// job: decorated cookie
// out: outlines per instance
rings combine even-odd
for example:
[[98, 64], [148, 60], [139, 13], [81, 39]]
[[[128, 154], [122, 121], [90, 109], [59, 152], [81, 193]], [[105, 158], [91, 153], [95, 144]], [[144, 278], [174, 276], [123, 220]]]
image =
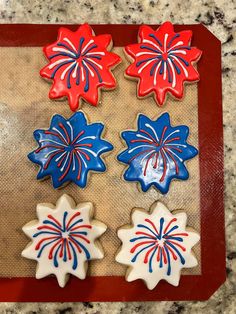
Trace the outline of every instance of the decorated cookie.
[[102, 259], [104, 256], [100, 243], [96, 240], [106, 231], [106, 227], [103, 223], [94, 220], [90, 220], [93, 216], [93, 207], [91, 203], [83, 203], [76, 205], [72, 198], [67, 195], [62, 195], [55, 206], [48, 204], [37, 204], [37, 211], [38, 221], [33, 221], [25, 225], [23, 228], [24, 233], [33, 241], [26, 247], [22, 253], [23, 257], [37, 261], [36, 278], [39, 279], [53, 274], [57, 277], [58, 283], [61, 287], [64, 287], [69, 278], [69, 273], [83, 280], [86, 276], [88, 261], [94, 259]]
[[121, 135], [126, 142], [128, 148], [117, 156], [118, 160], [128, 165], [128, 169], [124, 172], [124, 179], [128, 181], [138, 181], [141, 185], [142, 191], [146, 192], [152, 185], [157, 188], [160, 192], [164, 194], [168, 192], [170, 183], [173, 178], [184, 180], [188, 179], [189, 174], [184, 163], [184, 161], [194, 157], [198, 153], [197, 149], [187, 143], [187, 139], [189, 132], [189, 128], [183, 125], [175, 127], [171, 126], [170, 121], [170, 117], [168, 113], [163, 113], [158, 119], [153, 121], [141, 113], [138, 117], [138, 127], [137, 131], [124, 131]]
[[38, 130], [34, 131], [34, 137], [40, 146], [29, 154], [28, 158], [33, 162], [40, 165], [40, 170], [37, 176], [37, 179], [42, 179], [46, 177], [51, 176], [54, 189], [57, 188], [68, 182], [72, 181], [82, 188], [86, 186], [88, 173], [90, 171], [104, 172], [106, 167], [101, 157], [102, 154], [113, 149], [113, 146], [109, 143], [101, 138], [104, 127], [103, 123], [98, 123], [88, 124], [85, 115], [81, 112], [76, 112], [71, 118], [67, 120], [63, 117], [59, 115], [54, 115], [51, 121], [50, 129], [46, 130]]
[[138, 37], [139, 44], [132, 44], [125, 47], [125, 52], [132, 63], [126, 70], [125, 75], [139, 80], [138, 88], [137, 92], [139, 97], [145, 97], [152, 94], [159, 105], [163, 105], [168, 91], [176, 98], [180, 100], [183, 96], [183, 83], [197, 81], [199, 80], [199, 74], [192, 64], [197, 62], [201, 55], [201, 51], [195, 47], [191, 47], [191, 43], [192, 31], [184, 31], [177, 33], [174, 32], [173, 25], [169, 22], [165, 22], [155, 31], [150, 27], [144, 25], [140, 27]]
[[132, 215], [132, 226], [125, 226], [118, 230], [118, 236], [122, 242], [122, 246], [116, 257], [116, 261], [120, 263], [128, 266], [125, 279], [129, 282], [139, 279], [143, 279], [149, 289], [154, 289], [158, 283], [162, 279], [175, 286], [178, 286], [182, 268], [188, 268], [195, 267], [198, 263], [191, 251], [192, 247], [199, 241], [200, 237], [196, 232], [186, 229], [186, 223], [187, 217], [185, 213], [178, 213], [174, 215], [161, 203], [159, 202], [152, 206], [150, 213], [142, 209], [134, 209]]
[[65, 28], [60, 28], [57, 41], [45, 47], [44, 48], [44, 53], [50, 63], [40, 71], [40, 75], [45, 78], [54, 80], [49, 95], [50, 99], [55, 99], [67, 96], [71, 110], [75, 111], [78, 107], [81, 99], [94, 106], [97, 106], [99, 99], [99, 92], [100, 88], [109, 89], [114, 89], [116, 85], [116, 81], [111, 72], [111, 69], [121, 62], [121, 58], [114, 53], [108, 52], [112, 47], [112, 36], [107, 34], [96, 36], [91, 28], [88, 24], [82, 24], [77, 31], [73, 32]]

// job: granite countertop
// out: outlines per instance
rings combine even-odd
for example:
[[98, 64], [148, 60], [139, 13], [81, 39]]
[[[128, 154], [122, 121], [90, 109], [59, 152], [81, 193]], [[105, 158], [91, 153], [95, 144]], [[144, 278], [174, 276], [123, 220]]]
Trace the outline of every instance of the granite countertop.
[[0, 313], [123, 313], [201, 313], [205, 312], [212, 313], [236, 313], [236, 250], [235, 246], [236, 236], [236, 199], [235, 195], [236, 177], [236, 140], [236, 127], [235, 122], [236, 108], [235, 103], [236, 93], [235, 89], [236, 81], [236, 4], [234, 0], [220, 0], [216, 1], [208, 0], [191, 1], [147, 0], [140, 1], [136, 0], [99, 0], [95, 1], [89, 0], [84, 1], [74, 0], [46, 0], [42, 1], [6, 0], [0, 2], [0, 9], [1, 23], [80, 23], [84, 22], [95, 23], [142, 23], [159, 24], [167, 20], [179, 24], [185, 24], [202, 23], [221, 40], [222, 44], [223, 105], [224, 119], [225, 177], [225, 197], [227, 256], [227, 279], [224, 285], [206, 302], [155, 302], [143, 303], [139, 302], [131, 303], [31, 303], [24, 304], [6, 303], [0, 304]]

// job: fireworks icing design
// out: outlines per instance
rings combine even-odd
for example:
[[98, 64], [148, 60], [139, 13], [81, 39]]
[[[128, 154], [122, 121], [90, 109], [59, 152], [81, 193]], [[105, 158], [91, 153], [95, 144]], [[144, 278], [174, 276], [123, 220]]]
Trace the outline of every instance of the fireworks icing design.
[[99, 123], [88, 124], [84, 114], [81, 112], [77, 112], [68, 120], [59, 115], [54, 115], [51, 122], [50, 128], [47, 130], [37, 130], [34, 132], [34, 136], [39, 145], [39, 147], [31, 153], [28, 156], [31, 161], [40, 165], [40, 170], [36, 179], [42, 179], [51, 175], [54, 188], [58, 188], [59, 187], [67, 182], [72, 181], [81, 187], [86, 187], [87, 175], [90, 170], [102, 172], [106, 170], [105, 165], [100, 156], [100, 155], [113, 149], [113, 146], [109, 143], [101, 138], [104, 125]]
[[52, 274], [56, 275], [60, 286], [64, 286], [68, 278], [67, 273], [72, 274], [83, 280], [86, 275], [86, 262], [92, 259], [103, 258], [103, 253], [94, 243], [95, 239], [101, 235], [106, 230], [106, 226], [99, 222], [94, 223], [90, 221], [92, 207], [92, 203], [83, 203], [76, 206], [73, 200], [68, 195], [63, 195], [58, 201], [55, 208], [50, 204], [38, 204], [37, 211], [39, 222], [32, 222], [23, 227], [23, 231], [30, 237], [32, 241], [30, 245], [22, 252], [22, 256], [27, 258], [34, 259], [38, 262], [38, 266], [36, 274], [36, 278], [41, 278]]
[[90, 225], [83, 225], [83, 218], [76, 218], [82, 214], [79, 212], [77, 212], [72, 216], [67, 223], [68, 211], [65, 211], [63, 215], [63, 225], [52, 215], [47, 216], [48, 219], [43, 221], [41, 226], [37, 227], [37, 232], [32, 237], [37, 238], [42, 235], [43, 237], [37, 244], [34, 249], [38, 251], [37, 257], [38, 259], [42, 255], [44, 250], [48, 246], [52, 246], [48, 254], [48, 258], [53, 260], [54, 267], [59, 267], [58, 258], [62, 258], [65, 263], [69, 260], [73, 259], [72, 269], [75, 270], [78, 266], [77, 251], [86, 255], [87, 260], [91, 259], [90, 258], [90, 254], [86, 247], [83, 243], [90, 244], [90, 242], [87, 237], [87, 229], [91, 229], [93, 227]]
[[128, 148], [117, 156], [118, 160], [129, 165], [128, 169], [124, 172], [124, 179], [128, 181], [136, 181], [140, 182], [142, 190], [145, 192], [153, 185], [162, 193], [168, 193], [170, 183], [173, 178], [185, 180], [188, 179], [189, 175], [184, 163], [184, 161], [194, 157], [198, 153], [197, 149], [190, 145], [186, 142], [189, 132], [189, 128], [185, 126], [172, 127], [170, 123], [170, 118], [168, 113], [164, 113], [154, 122], [144, 115], [140, 114], [138, 118], [138, 131], [126, 131], [122, 132], [122, 138], [126, 141]]
[[[135, 253], [135, 254], [131, 261], [134, 263], [138, 257], [142, 253], [144, 253], [144, 263], [148, 264], [150, 274], [153, 270], [153, 261], [155, 257], [157, 263], [159, 263], [159, 267], [162, 268], [163, 264], [167, 264], [167, 275], [171, 275], [171, 259], [177, 260], [178, 257], [182, 265], [185, 265], [185, 260], [182, 254], [182, 252], [186, 251], [186, 248], [179, 243], [183, 242], [183, 237], [188, 236], [188, 233], [171, 233], [179, 227], [173, 224], [178, 219], [174, 218], [167, 223], [164, 217], [161, 217], [159, 221], [159, 227], [156, 226], [150, 219], [146, 218], [144, 224], [138, 224], [137, 227], [140, 231], [135, 232], [136, 237], [129, 240], [135, 244], [131, 249], [131, 253]], [[171, 229], [169, 228], [171, 225]]]
[[44, 48], [44, 52], [50, 63], [40, 71], [40, 76], [53, 80], [53, 85], [48, 96], [53, 99], [67, 96], [72, 110], [77, 110], [81, 98], [95, 107], [98, 103], [98, 88], [103, 87], [107, 89], [113, 89], [117, 83], [110, 70], [121, 61], [119, 56], [108, 51], [112, 44], [112, 39], [110, 35], [104, 35], [94, 36], [92, 29], [88, 24], [82, 24], [75, 33], [65, 28], [60, 28], [58, 38], [56, 42]]
[[133, 63], [126, 69], [126, 75], [140, 79], [138, 87], [138, 97], [144, 97], [153, 92], [156, 100], [159, 105], [163, 105], [166, 97], [166, 93], [169, 92], [174, 96], [179, 99], [183, 97], [183, 83], [186, 81], [190, 82], [199, 80], [199, 75], [197, 71], [193, 66], [193, 62], [197, 62], [201, 55], [201, 51], [198, 49], [190, 46], [192, 34], [192, 31], [183, 31], [179, 33], [174, 32], [173, 26], [170, 22], [166, 22], [155, 31], [151, 28], [145, 25], [140, 27], [139, 34], [139, 43], [126, 46], [125, 50], [128, 56], [132, 59]]
[[146, 282], [149, 289], [153, 289], [161, 279], [165, 279], [171, 284], [177, 286], [180, 278], [180, 270], [184, 267], [193, 267], [197, 265], [197, 261], [191, 252], [191, 248], [199, 241], [200, 237], [196, 232], [186, 230], [186, 220], [187, 218], [185, 213], [179, 213], [174, 215], [161, 203], [159, 202], [152, 207], [150, 214], [143, 210], [137, 209], [133, 210], [132, 220], [133, 226], [129, 228], [125, 227], [118, 230], [118, 235], [123, 243], [122, 247], [115, 259], [119, 262], [129, 266], [126, 280], [131, 281], [141, 278]]

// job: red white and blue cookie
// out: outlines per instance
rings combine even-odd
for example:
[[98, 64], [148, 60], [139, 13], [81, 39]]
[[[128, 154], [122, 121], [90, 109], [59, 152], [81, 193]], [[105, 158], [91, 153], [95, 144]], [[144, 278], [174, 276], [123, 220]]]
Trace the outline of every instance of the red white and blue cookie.
[[23, 250], [22, 255], [23, 257], [37, 261], [36, 278], [39, 279], [53, 274], [57, 277], [58, 283], [61, 287], [64, 287], [69, 278], [69, 273], [81, 279], [85, 279], [88, 266], [88, 261], [95, 259], [102, 259], [104, 256], [101, 246], [97, 239], [106, 231], [106, 226], [99, 221], [91, 220], [93, 217], [93, 208], [92, 204], [88, 202], [84, 203], [76, 204], [72, 198], [67, 195], [62, 195], [55, 206], [52, 204], [37, 204], [37, 211], [38, 221], [31, 221], [23, 227], [24, 233], [31, 239], [31, 243]]
[[155, 31], [150, 27], [144, 25], [140, 27], [138, 37], [138, 43], [129, 45], [125, 47], [125, 52], [132, 64], [125, 70], [125, 76], [139, 80], [137, 91], [138, 97], [142, 98], [149, 95], [153, 95], [158, 105], [162, 106], [165, 101], [167, 93], [169, 93], [179, 100], [183, 97], [184, 89], [184, 82], [193, 82], [199, 80], [199, 74], [193, 65], [198, 61], [201, 55], [201, 51], [195, 47], [191, 46], [192, 31], [186, 30], [175, 34], [173, 26], [170, 22], [165, 22]]
[[98, 106], [100, 89], [114, 89], [116, 85], [116, 81], [111, 71], [117, 64], [121, 62], [121, 58], [117, 54], [109, 52], [112, 47], [112, 39], [111, 35], [107, 34], [95, 36], [91, 27], [87, 24], [82, 24], [77, 31], [73, 32], [65, 28], [60, 28], [57, 41], [47, 46], [43, 49], [45, 55], [50, 62], [40, 71], [40, 75], [45, 78], [53, 80], [53, 84], [49, 93], [50, 99], [55, 99], [67, 96], [71, 110], [75, 111], [79, 106], [81, 99], [94, 106]]
[[142, 191], [146, 192], [152, 185], [159, 190], [163, 194], [167, 193], [172, 179], [176, 179], [187, 180], [189, 176], [187, 169], [184, 163], [187, 160], [192, 158], [197, 155], [198, 152], [196, 148], [187, 143], [189, 129], [186, 125], [175, 126], [171, 126], [170, 121], [170, 117], [168, 113], [164, 113], [157, 120], [152, 120], [141, 113], [138, 117], [138, 129], [124, 131], [120, 134], [128, 146], [126, 150], [120, 153], [117, 157], [119, 161], [128, 165], [128, 167], [124, 173], [124, 179], [128, 181], [138, 181], [141, 185]]
[[186, 227], [187, 215], [182, 212], [172, 214], [165, 205], [159, 202], [151, 207], [150, 214], [143, 209], [134, 209], [132, 213], [132, 226], [126, 225], [118, 230], [118, 236], [122, 242], [122, 246], [116, 257], [116, 261], [127, 266], [126, 279], [129, 282], [139, 279], [143, 279], [149, 289], [154, 289], [160, 280], [164, 280], [173, 285], [178, 287], [182, 268], [191, 268], [197, 266], [198, 262], [191, 250], [194, 245], [199, 241], [200, 237], [198, 233]]
[[49, 129], [45, 130], [34, 130], [34, 137], [40, 146], [28, 155], [28, 157], [32, 162], [40, 165], [40, 169], [36, 179], [42, 179], [51, 176], [53, 185], [54, 188], [58, 188], [71, 181], [83, 188], [87, 185], [87, 178], [90, 171], [103, 172], [107, 169], [101, 157], [101, 155], [113, 149], [113, 146], [108, 142], [102, 139], [102, 135], [104, 127], [103, 123], [95, 123], [89, 124], [83, 112], [77, 112], [67, 120], [63, 117], [57, 114], [53, 116]]

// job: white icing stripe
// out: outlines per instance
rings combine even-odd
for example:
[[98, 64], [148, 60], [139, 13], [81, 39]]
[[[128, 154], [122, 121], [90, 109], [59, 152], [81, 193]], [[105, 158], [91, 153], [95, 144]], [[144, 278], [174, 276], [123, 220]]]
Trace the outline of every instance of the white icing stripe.
[[152, 150], [152, 151], [146, 154], [142, 159], [140, 163], [142, 164], [147, 157], [155, 152], [155, 150]]
[[178, 158], [182, 163], [183, 161], [184, 160], [177, 155], [177, 154], [173, 152], [171, 148], [168, 148], [168, 150], [170, 150], [172, 154]]
[[95, 157], [97, 157], [97, 154], [93, 151], [87, 148], [83, 147], [79, 147], [79, 150], [83, 150], [87, 151], [93, 155]]
[[64, 152], [57, 158], [55, 160], [57, 163], [67, 152], [66, 151]]
[[167, 160], [166, 166], [168, 170], [168, 165], [170, 169], [171, 167], [170, 166], [173, 162], [172, 158], [171, 160], [170, 158], [164, 149], [162, 149], [162, 151], [164, 154]]
[[181, 132], [178, 130], [176, 130], [174, 131], [167, 136], [163, 141], [163, 143], [165, 143], [167, 139], [171, 136], [176, 133], [177, 133]]
[[168, 34], [165, 34], [164, 37], [164, 52], [168, 51], [167, 50], [167, 44]]
[[83, 65], [87, 68], [90, 73], [92, 77], [94, 77], [94, 73], [90, 68], [86, 62], [85, 63], [83, 59], [82, 61]]
[[49, 152], [50, 153], [45, 154], [44, 158], [48, 158], [49, 156], [55, 152], [59, 152], [61, 150], [58, 149], [56, 149]]
[[77, 75], [78, 63], [76, 63], [76, 66], [72, 74], [72, 77], [75, 78], [76, 78]]
[[143, 144], [144, 145], [140, 145], [133, 148], [128, 151], [129, 154], [133, 152], [135, 150], [139, 148], [145, 147], [149, 147], [150, 149], [150, 143], [149, 145]]
[[63, 171], [65, 167], [68, 160], [70, 154], [68, 150], [66, 157], [66, 158], [63, 165], [60, 169], [61, 173]]
[[146, 123], [145, 126], [149, 128], [153, 131], [153, 133], [155, 136], [157, 141], [159, 142], [159, 139], [155, 130], [150, 124]]
[[81, 68], [81, 76], [82, 82], [83, 82], [85, 78], [84, 75], [84, 70], [82, 66]]
[[79, 143], [84, 140], [87, 139], [91, 139], [95, 140], [96, 138], [96, 136], [88, 136], [86, 137], [81, 138], [83, 139], [78, 139], [75, 143], [75, 144]]
[[173, 89], [176, 85], [176, 77], [175, 70], [173, 66], [172, 62], [168, 57], [167, 61], [169, 64], [171, 68], [173, 77], [172, 84]]
[[156, 68], [154, 75], [154, 85], [158, 84], [157, 83], [157, 73], [159, 68], [161, 64], [161, 63], [160, 61]]
[[144, 136], [140, 134], [136, 134], [137, 137], [145, 139], [153, 143], [154, 143], [152, 139]]
[[96, 65], [97, 65], [102, 71], [103, 67], [92, 59], [90, 58], [85, 58]]
[[90, 52], [86, 54], [86, 56], [95, 55], [100, 55], [104, 56], [106, 54], [103, 52]]
[[84, 46], [84, 47], [81, 52], [82, 55], [84, 52], [85, 50], [86, 52], [86, 50], [90, 45], [91, 44], [95, 41], [92, 39]]
[[170, 51], [170, 54], [175, 53], [177, 53], [185, 55], [187, 54], [185, 50], [180, 50], [182, 49], [178, 50]]
[[166, 67], [166, 61], [164, 64], [164, 72], [163, 79], [166, 80], [166, 76], [167, 68], [166, 70], [167, 65]]
[[148, 43], [153, 46], [162, 53], [163, 53], [163, 50], [157, 45], [151, 41], [146, 39], [143, 39], [143, 43]]
[[179, 144], [173, 143], [175, 144], [170, 143], [166, 143], [168, 144], [165, 144], [165, 146], [175, 146], [179, 147], [177, 146], [185, 148], [187, 147], [187, 145]]
[[188, 73], [186, 69], [179, 60], [178, 58], [172, 55], [171, 56], [175, 61], [176, 59], [176, 61], [181, 67], [184, 72], [185, 76], [188, 77]]
[[66, 122], [70, 129], [70, 140], [72, 141], [74, 137], [73, 136], [73, 129], [69, 121], [66, 121]]
[[67, 146], [63, 144], [53, 140], [49, 139], [44, 139], [46, 140], [42, 139], [37, 142], [41, 143], [46, 142], [50, 142], [58, 145], [59, 146], [67, 147]]
[[69, 54], [73, 57], [76, 57], [76, 54], [64, 48], [58, 47], [54, 47], [53, 46], [52, 51], [57, 52], [63, 52]]
[[169, 48], [167, 52], [168, 52], [178, 46], [183, 45], [183, 41], [180, 41], [178, 42], [170, 48]]
[[145, 68], [152, 62], [157, 60], [155, 59], [153, 59], [148, 61], [138, 70], [138, 73], [141, 73], [144, 69]]
[[66, 37], [62, 39], [67, 42], [72, 48], [75, 52], [76, 54], [77, 52], [77, 51], [75, 47], [71, 41]]
[[66, 61], [70, 61], [74, 59], [72, 58], [64, 58], [60, 59], [49, 65], [48, 68], [51, 69], [55, 67], [55, 66], [60, 64], [61, 63], [62, 63]]
[[65, 68], [65, 69], [62, 73], [60, 78], [62, 79], [60, 80], [64, 80], [65, 78], [65, 76], [69, 70], [69, 69], [75, 65], [76, 61], [73, 62]]
[[63, 134], [55, 127], [54, 127], [51, 129], [57, 132], [57, 133], [61, 135], [61, 136], [67, 144], [69, 144]]
[[80, 154], [80, 153], [77, 149], [76, 152], [81, 159], [86, 169], [87, 167], [87, 165], [83, 157], [82, 158], [82, 154]]
[[161, 55], [161, 53], [149, 52], [140, 52], [136, 54], [136, 58], [137, 57], [144, 55], [152, 55], [157, 56]]
[[72, 171], [75, 171], [76, 167], [75, 169], [75, 160], [74, 153], [72, 153], [72, 165], [73, 163]]

